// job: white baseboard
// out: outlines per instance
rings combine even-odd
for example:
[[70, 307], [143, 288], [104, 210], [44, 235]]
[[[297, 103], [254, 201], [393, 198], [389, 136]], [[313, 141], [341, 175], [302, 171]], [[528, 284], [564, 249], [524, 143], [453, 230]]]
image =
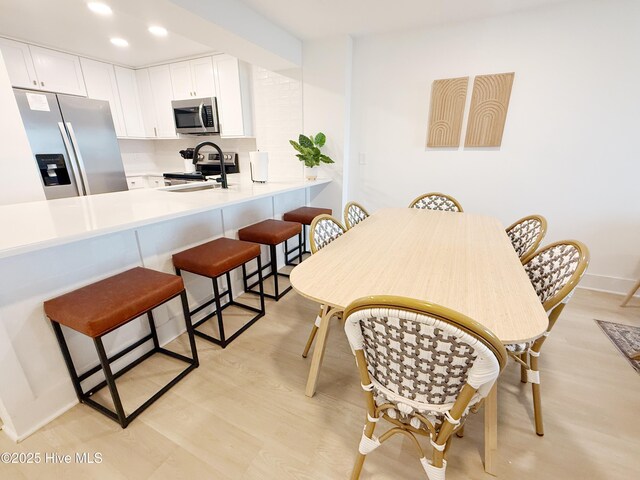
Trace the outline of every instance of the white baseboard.
[[11, 429], [8, 429], [6, 423], [4, 426], [7, 436], [12, 439], [15, 443], [19, 443], [34, 433], [38, 430], [42, 428], [52, 421], [59, 417], [79, 403], [77, 399], [75, 401], [71, 402], [37, 423], [33, 425], [27, 430], [19, 435], [15, 434], [17, 433]]
[[2, 427], [2, 431], [15, 443], [18, 443], [18, 437], [15, 431], [11, 428], [5, 423]]
[[[627, 295], [630, 290], [636, 284], [637, 280], [631, 279], [586, 273], [583, 277], [579, 285], [580, 288], [617, 294], [622, 295]], [[635, 294], [640, 297], [640, 291]]]

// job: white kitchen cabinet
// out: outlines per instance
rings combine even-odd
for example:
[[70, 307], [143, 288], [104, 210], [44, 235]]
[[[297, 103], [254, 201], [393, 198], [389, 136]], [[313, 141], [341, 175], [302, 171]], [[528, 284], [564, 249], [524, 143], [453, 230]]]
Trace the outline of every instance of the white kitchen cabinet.
[[192, 60], [190, 62], [193, 86], [195, 97], [201, 98], [212, 97], [216, 96], [216, 91], [213, 66], [211, 56], [198, 59]]
[[112, 116], [117, 137], [126, 136], [125, 123], [122, 110], [119, 92], [113, 65], [84, 58], [80, 58], [80, 60], [87, 91], [87, 96], [90, 98], [109, 101]]
[[117, 66], [114, 68], [122, 109], [126, 135], [128, 137], [145, 137], [145, 130], [142, 117], [140, 101], [137, 88], [136, 77], [134, 70]]
[[148, 188], [155, 188], [164, 187], [165, 185], [164, 181], [164, 177], [160, 175], [151, 175], [147, 176], [147, 184]]
[[129, 190], [147, 188], [148, 185], [145, 176], [127, 176], [126, 178]]
[[156, 134], [155, 136], [161, 138], [177, 138], [171, 103], [173, 99], [172, 85], [170, 69], [168, 65], [163, 65], [149, 68], [149, 78], [156, 114], [155, 130]]
[[0, 38], [0, 50], [9, 75], [12, 86], [33, 89], [38, 89], [39, 85], [28, 44]]
[[194, 94], [191, 75], [191, 69], [189, 60], [183, 62], [173, 63], [169, 65], [171, 76], [173, 99], [178, 100], [193, 98]]
[[173, 96], [173, 100], [180, 100], [192, 98], [198, 98], [211, 97], [215, 96], [215, 84], [213, 66], [210, 56], [203, 58], [170, 64]]
[[85, 96], [87, 94], [81, 68], [79, 57], [57, 51], [30, 45], [29, 48], [32, 58], [40, 89], [54, 92]]
[[217, 88], [217, 97], [221, 136], [241, 137], [253, 135], [252, 102], [250, 84], [250, 66], [234, 57], [227, 55], [218, 55], [213, 57], [213, 62]]
[[149, 74], [149, 68], [135, 70], [136, 81], [144, 130], [144, 137], [151, 138], [155, 138], [157, 135], [157, 126], [155, 101], [153, 96], [153, 92], [151, 86]]

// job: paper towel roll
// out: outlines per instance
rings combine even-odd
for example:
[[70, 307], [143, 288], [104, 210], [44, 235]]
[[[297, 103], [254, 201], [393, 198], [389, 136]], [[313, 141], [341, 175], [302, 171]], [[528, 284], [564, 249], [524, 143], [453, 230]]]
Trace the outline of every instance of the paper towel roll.
[[191, 173], [195, 172], [195, 166], [192, 159], [184, 159], [184, 173]]
[[268, 152], [254, 151], [249, 153], [251, 172], [251, 177], [252, 181], [256, 182], [265, 183], [268, 179]]

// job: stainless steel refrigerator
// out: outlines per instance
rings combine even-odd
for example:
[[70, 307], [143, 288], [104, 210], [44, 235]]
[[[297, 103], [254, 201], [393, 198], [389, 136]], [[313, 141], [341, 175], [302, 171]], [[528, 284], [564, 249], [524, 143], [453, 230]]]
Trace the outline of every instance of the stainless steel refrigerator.
[[108, 102], [81, 97], [17, 89], [13, 89], [33, 154], [39, 170], [46, 198], [52, 199], [128, 190], [123, 164]]

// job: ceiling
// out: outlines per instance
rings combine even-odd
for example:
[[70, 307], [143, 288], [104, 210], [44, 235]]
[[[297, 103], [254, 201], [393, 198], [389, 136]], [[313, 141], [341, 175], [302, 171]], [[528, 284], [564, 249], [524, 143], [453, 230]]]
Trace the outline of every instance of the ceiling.
[[455, 23], [520, 11], [547, 5], [566, 2], [571, 0], [267, 0], [240, 0], [273, 22], [301, 39], [311, 39], [340, 34], [349, 34], [355, 36], [409, 29], [447, 23]]
[[[164, 25], [159, 20], [160, 9], [154, 9], [149, 3], [132, 0], [125, 2], [102, 0], [113, 8], [113, 14], [109, 16], [97, 15], [88, 9], [85, 0], [0, 0], [0, 35], [5, 36], [123, 65], [132, 66], [141, 66], [215, 51], [210, 45], [204, 45], [171, 30], [169, 25]], [[157, 22], [169, 29], [169, 36], [162, 38], [154, 37], [147, 30], [149, 26]], [[115, 46], [110, 43], [110, 37], [120, 37], [129, 41], [129, 47], [124, 48]], [[133, 12], [129, 9], [123, 8], [125, 3], [147, 4], [147, 8]]]
[[[391, 0], [229, 0], [102, 0], [114, 10], [111, 16], [96, 15], [87, 8], [87, 0], [0, 0], [0, 35], [131, 67], [140, 67], [176, 59], [221, 51], [228, 52], [248, 61], [277, 69], [280, 58], [270, 50], [269, 41], [280, 42], [277, 30], [288, 32], [299, 39], [310, 39], [339, 34], [349, 34], [355, 36], [484, 18], [570, 0]], [[169, 36], [162, 38], [152, 36], [147, 30], [154, 23], [169, 29]], [[111, 45], [110, 37], [120, 37], [129, 41], [129, 47], [124, 48]], [[236, 31], [224, 24], [222, 12], [235, 23]], [[274, 26], [270, 31], [265, 24]], [[202, 15], [205, 10], [211, 15]]]

